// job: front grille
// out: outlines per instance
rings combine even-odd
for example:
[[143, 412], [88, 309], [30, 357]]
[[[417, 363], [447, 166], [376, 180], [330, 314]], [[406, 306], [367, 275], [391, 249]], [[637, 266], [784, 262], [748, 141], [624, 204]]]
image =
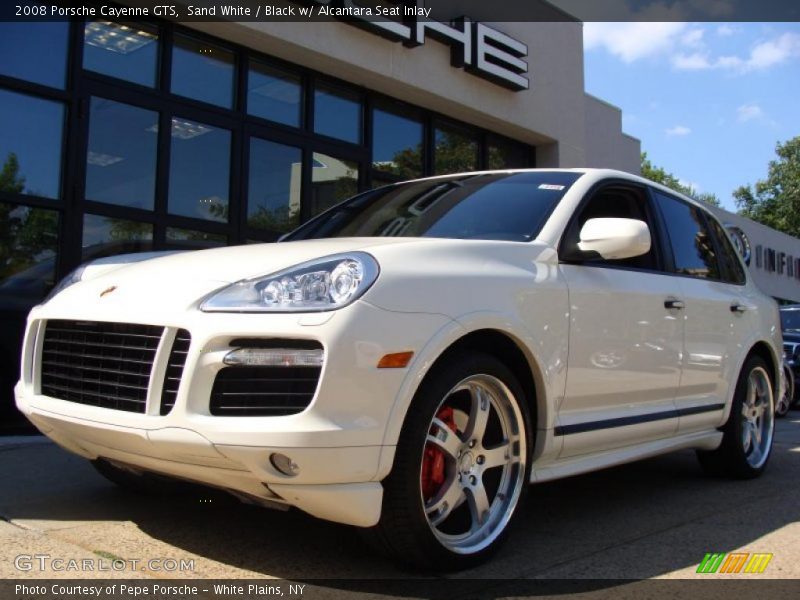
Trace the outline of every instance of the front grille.
[[211, 392], [210, 413], [216, 416], [281, 416], [299, 413], [309, 406], [315, 393], [320, 377], [321, 367], [247, 366], [226, 367], [218, 372]]
[[191, 339], [190, 333], [183, 329], [177, 331], [170, 354], [162, 390], [160, 413], [163, 416], [168, 414], [172, 409], [175, 403], [179, 386], [186, 360]]
[[147, 391], [155, 354], [163, 332], [163, 327], [131, 324], [59, 320], [49, 320], [45, 326], [41, 366], [41, 393], [55, 398], [83, 404], [132, 412], [144, 413], [146, 409]]

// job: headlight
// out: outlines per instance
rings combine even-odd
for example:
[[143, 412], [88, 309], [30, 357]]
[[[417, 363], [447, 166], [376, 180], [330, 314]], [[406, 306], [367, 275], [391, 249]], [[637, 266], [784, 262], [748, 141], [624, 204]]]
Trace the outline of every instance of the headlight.
[[63, 291], [72, 285], [81, 281], [86, 267], [88, 265], [84, 264], [76, 268], [60, 281], [49, 293], [43, 301], [42, 304], [46, 303]]
[[353, 252], [316, 259], [267, 276], [237, 282], [213, 294], [201, 304], [200, 309], [205, 312], [302, 312], [335, 310], [350, 304], [366, 292], [378, 277], [379, 267], [374, 258], [363, 252]]

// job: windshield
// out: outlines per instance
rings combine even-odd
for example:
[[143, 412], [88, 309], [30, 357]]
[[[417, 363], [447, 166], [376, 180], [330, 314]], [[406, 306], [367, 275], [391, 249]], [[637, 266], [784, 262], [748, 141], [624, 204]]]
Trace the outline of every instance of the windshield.
[[785, 310], [785, 309], [780, 311], [781, 314], [782, 328], [784, 332], [800, 332], [800, 309]]
[[372, 190], [340, 203], [286, 236], [285, 241], [337, 237], [422, 237], [522, 241], [534, 239], [555, 206], [574, 182], [580, 177], [581, 173], [553, 172], [494, 173], [478, 175], [466, 175], [396, 184]]

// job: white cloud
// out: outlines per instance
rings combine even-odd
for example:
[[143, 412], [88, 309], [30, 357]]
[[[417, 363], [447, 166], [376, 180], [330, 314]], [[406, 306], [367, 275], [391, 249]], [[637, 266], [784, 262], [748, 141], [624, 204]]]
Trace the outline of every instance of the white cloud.
[[702, 70], [717, 69], [726, 70], [742, 74], [754, 71], [764, 70], [779, 64], [784, 63], [793, 58], [800, 57], [800, 34], [788, 32], [771, 39], [757, 44], [751, 49], [747, 57], [728, 55], [712, 57], [708, 51], [698, 51], [691, 53], [677, 52], [672, 58], [672, 66], [679, 70]]
[[672, 127], [665, 130], [665, 134], [669, 137], [676, 137], [689, 135], [691, 133], [691, 129], [683, 125], [676, 125]]
[[[663, 22], [645, 21], [641, 22], [585, 22], [584, 27], [584, 46], [587, 51], [602, 49], [628, 64], [646, 58], [667, 57], [674, 69], [684, 71], [719, 70], [740, 74], [764, 70], [800, 57], [800, 33], [786, 32], [755, 44], [747, 53], [740, 55], [725, 55], [714, 53], [705, 38], [708, 28], [683, 22]], [[740, 27], [724, 24], [716, 28], [718, 36], [729, 36], [740, 31]]]
[[764, 112], [758, 104], [752, 103], [742, 105], [737, 108], [737, 120], [740, 122], [745, 122], [753, 120], [762, 119], [764, 116]]
[[722, 37], [726, 37], [731, 36], [740, 32], [741, 30], [740, 28], [729, 24], [721, 24], [716, 30], [717, 35]]
[[790, 58], [800, 56], [800, 34], [786, 32], [775, 39], [761, 43], [754, 47], [745, 66], [750, 69], [760, 69], [767, 68], [785, 61]]
[[643, 58], [660, 54], [671, 49], [676, 43], [681, 34], [687, 29], [687, 23], [671, 22], [628, 22], [620, 23], [588, 22], [584, 25], [584, 45], [587, 50], [602, 48], [627, 64]]
[[691, 47], [698, 47], [703, 45], [703, 38], [706, 30], [699, 28], [695, 28], [686, 32], [681, 38], [681, 43], [686, 46]]
[[672, 57], [672, 63], [673, 67], [679, 70], [703, 70], [711, 68], [711, 63], [710, 65], [708, 54], [700, 52], [695, 52], [690, 54], [678, 53]]

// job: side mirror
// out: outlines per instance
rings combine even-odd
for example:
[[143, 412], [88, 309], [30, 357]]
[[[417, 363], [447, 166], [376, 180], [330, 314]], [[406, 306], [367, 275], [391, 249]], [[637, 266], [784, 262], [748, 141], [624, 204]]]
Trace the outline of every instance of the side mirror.
[[623, 218], [594, 218], [587, 221], [581, 229], [578, 249], [582, 252], [593, 252], [599, 254], [604, 260], [616, 260], [636, 257], [649, 253], [651, 246], [651, 235], [647, 224], [639, 220]]

